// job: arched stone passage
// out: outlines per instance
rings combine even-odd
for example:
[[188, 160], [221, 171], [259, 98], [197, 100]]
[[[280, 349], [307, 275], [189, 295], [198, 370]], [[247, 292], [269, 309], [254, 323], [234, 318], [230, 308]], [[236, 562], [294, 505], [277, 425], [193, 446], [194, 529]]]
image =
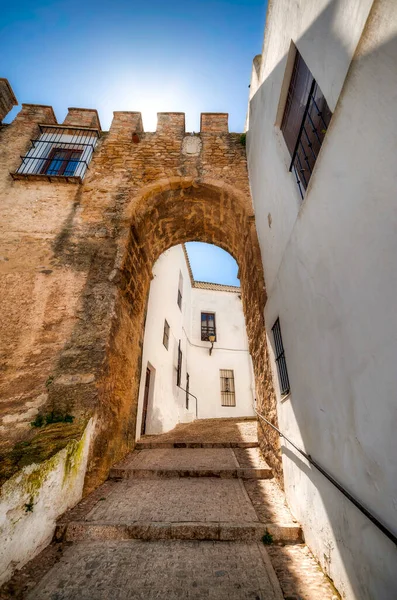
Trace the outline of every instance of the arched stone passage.
[[[101, 383], [102, 395], [97, 411], [98, 427], [87, 477], [87, 491], [93, 488], [105, 477], [109, 467], [132, 447], [134, 441], [145, 316], [153, 263], [163, 252], [174, 245], [189, 241], [200, 241], [218, 245], [231, 254], [239, 264], [243, 306], [246, 322], [247, 332], [254, 369], [257, 397], [260, 403], [266, 400], [266, 406], [275, 406], [271, 375], [267, 359], [266, 338], [263, 315], [266, 298], [262, 265], [250, 201], [245, 196], [222, 183], [197, 181], [187, 178], [175, 178], [149, 186], [136, 197], [132, 197], [125, 210], [124, 229], [120, 236], [117, 283], [117, 293], [106, 364]], [[278, 438], [270, 435], [269, 440], [276, 452], [267, 451], [267, 459], [277, 473], [281, 473]]]

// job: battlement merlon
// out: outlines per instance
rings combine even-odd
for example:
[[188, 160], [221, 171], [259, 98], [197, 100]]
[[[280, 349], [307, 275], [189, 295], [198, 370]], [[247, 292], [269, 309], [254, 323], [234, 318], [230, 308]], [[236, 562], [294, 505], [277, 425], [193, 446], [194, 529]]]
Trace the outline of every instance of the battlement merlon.
[[179, 112], [158, 112], [157, 115], [157, 125], [156, 132], [159, 133], [173, 135], [171, 134], [181, 135], [185, 135], [185, 113]]
[[201, 113], [200, 124], [200, 132], [203, 133], [211, 134], [228, 133], [228, 113]]
[[68, 125], [78, 127], [82, 127], [93, 128], [101, 131], [101, 126], [98, 113], [96, 109], [77, 108], [73, 107], [68, 109], [68, 113], [64, 121], [63, 120], [63, 125]]
[[6, 78], [0, 78], [0, 124], [7, 114], [11, 111], [13, 107], [18, 105], [18, 102], [11, 87], [11, 86]]
[[109, 131], [109, 139], [117, 138], [118, 141], [125, 142], [131, 142], [133, 135], [142, 133], [143, 131], [142, 117], [140, 112], [122, 111], [115, 111], [113, 114], [113, 119]]

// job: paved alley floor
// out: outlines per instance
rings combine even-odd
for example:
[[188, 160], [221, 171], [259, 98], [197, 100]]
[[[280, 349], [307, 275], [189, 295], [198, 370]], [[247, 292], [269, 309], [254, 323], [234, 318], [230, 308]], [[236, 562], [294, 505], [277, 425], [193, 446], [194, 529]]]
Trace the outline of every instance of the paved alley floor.
[[303, 543], [301, 528], [289, 511], [284, 496], [259, 452], [256, 434], [256, 421], [244, 419], [212, 419], [178, 426], [172, 431], [161, 436], [144, 436], [132, 453], [113, 467], [106, 482], [58, 520], [53, 543], [14, 576], [0, 591], [0, 600], [11, 598], [22, 600], [106, 600], [153, 599], [176, 600], [184, 599], [255, 600], [333, 600], [339, 597]]

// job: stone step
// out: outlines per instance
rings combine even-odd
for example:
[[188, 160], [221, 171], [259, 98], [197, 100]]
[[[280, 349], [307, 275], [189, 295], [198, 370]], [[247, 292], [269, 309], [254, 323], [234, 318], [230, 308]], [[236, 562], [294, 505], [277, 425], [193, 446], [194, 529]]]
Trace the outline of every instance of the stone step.
[[121, 541], [136, 539], [149, 541], [166, 540], [248, 541], [260, 541], [264, 539], [272, 543], [302, 543], [302, 535], [300, 527], [295, 524], [283, 524], [248, 522], [237, 523], [231, 522], [152, 522], [139, 521], [127, 524], [107, 522], [95, 523], [83, 521], [72, 521], [66, 525], [61, 523], [57, 524], [55, 536], [56, 541], [72, 542], [110, 540]]
[[268, 488], [267, 511], [261, 520], [258, 515], [241, 479], [189, 478], [175, 479], [163, 480], [141, 479], [130, 479], [119, 481], [108, 481], [60, 519], [56, 529], [56, 539], [69, 541], [109, 539], [121, 540], [130, 539], [156, 540], [161, 539], [222, 540], [260, 540], [267, 532], [275, 542], [294, 543], [301, 541], [301, 529], [280, 501], [273, 501], [277, 485], [271, 480], [260, 480], [261, 485], [260, 492], [255, 488], [256, 498], [259, 493], [264, 497]]
[[265, 479], [273, 477], [271, 469], [224, 469], [222, 470], [212, 469], [146, 469], [116, 468], [111, 469], [109, 476], [110, 479], [120, 480], [121, 479], [157, 479], [180, 478], [205, 477], [227, 479], [233, 479], [237, 478], [246, 479]]
[[248, 442], [206, 442], [188, 441], [172, 442], [150, 441], [143, 440], [137, 442], [135, 447], [137, 450], [163, 448], [161, 449], [170, 448], [258, 448], [260, 444], [256, 441]]
[[110, 479], [146, 478], [163, 479], [177, 477], [181, 478], [188, 477], [202, 477], [256, 479], [265, 479], [273, 476], [270, 468], [261, 457], [258, 449], [253, 448], [245, 449], [237, 449], [223, 448], [219, 449], [207, 448], [166, 448], [158, 449], [140, 450], [133, 452], [110, 470]]

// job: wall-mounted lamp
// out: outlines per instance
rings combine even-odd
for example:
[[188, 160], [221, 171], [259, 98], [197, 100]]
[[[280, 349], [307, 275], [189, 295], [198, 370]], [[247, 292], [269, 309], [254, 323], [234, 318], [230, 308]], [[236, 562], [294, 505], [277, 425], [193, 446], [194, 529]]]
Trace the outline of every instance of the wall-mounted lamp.
[[210, 335], [208, 338], [211, 344], [211, 346], [209, 350], [209, 355], [211, 356], [215, 340], [216, 339], [214, 335]]

